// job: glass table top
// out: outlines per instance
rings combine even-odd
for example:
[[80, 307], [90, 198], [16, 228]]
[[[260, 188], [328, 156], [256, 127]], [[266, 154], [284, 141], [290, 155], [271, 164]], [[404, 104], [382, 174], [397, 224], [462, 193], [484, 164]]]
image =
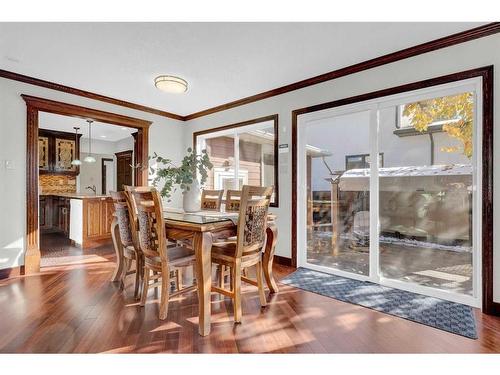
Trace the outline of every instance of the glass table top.
[[207, 211], [203, 211], [191, 213], [179, 212], [175, 212], [166, 210], [164, 213], [164, 219], [168, 220], [172, 220], [192, 223], [197, 224], [206, 224], [226, 221], [230, 220], [236, 224], [238, 217], [238, 213], [220, 212]]

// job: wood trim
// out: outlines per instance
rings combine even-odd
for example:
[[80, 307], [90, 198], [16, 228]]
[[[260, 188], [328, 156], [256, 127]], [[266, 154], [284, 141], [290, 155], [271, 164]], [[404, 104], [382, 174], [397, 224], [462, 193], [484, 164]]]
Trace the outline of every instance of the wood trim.
[[279, 150], [279, 114], [274, 114], [272, 115], [266, 116], [241, 122], [203, 130], [199, 131], [193, 133], [193, 148], [196, 148], [197, 141], [197, 137], [203, 135], [212, 133], [231, 129], [250, 125], [263, 122], [269, 121], [273, 121], [274, 123], [275, 140], [274, 141], [274, 160], [275, 168], [274, 173], [275, 185], [275, 201], [269, 205], [272, 207], [279, 207], [279, 154], [278, 156]]
[[39, 174], [38, 161], [38, 114], [39, 112], [37, 107], [27, 103], [27, 122], [26, 167], [26, 207], [27, 213], [26, 220], [26, 250], [24, 263], [26, 275], [39, 272], [40, 268], [40, 260], [41, 256], [39, 246], [39, 210], [38, 187]]
[[494, 131], [493, 108], [494, 103], [493, 98], [493, 65], [484, 69], [482, 73], [483, 80], [482, 84], [483, 98], [483, 124], [482, 157], [483, 164], [482, 174], [483, 176], [482, 185], [482, 277], [483, 311], [489, 314], [500, 315], [500, 303], [495, 303], [493, 299], [494, 279], [493, 266], [494, 259], [493, 236], [494, 227], [493, 224], [493, 196], [494, 192], [493, 187], [493, 139]]
[[105, 102], [119, 106], [125, 107], [173, 119], [184, 121], [184, 116], [179, 115], [169, 112], [149, 107], [118, 99], [87, 91], [68, 86], [20, 74], [13, 72], [0, 69], [0, 77], [50, 89], [95, 100]]
[[254, 95], [194, 113], [188, 115], [184, 117], [184, 121], [190, 120], [251, 103], [321, 83], [384, 65], [429, 52], [495, 34], [500, 32], [500, 22], [495, 22], [481, 26], [411, 47], [368, 60], [349, 66], [290, 84]]
[[110, 161], [112, 162], [115, 160], [111, 158], [101, 158], [101, 192], [102, 194], [106, 194], [106, 174], [104, 173], [105, 169], [105, 163], [106, 161]]
[[500, 22], [494, 22], [488, 24], [431, 41], [368, 60], [293, 83], [234, 101], [210, 108], [184, 116], [118, 99], [44, 80], [0, 69], [0, 77], [38, 86], [116, 105], [138, 110], [181, 121], [187, 121], [268, 98], [345, 76], [429, 52], [499, 33], [500, 29]]
[[285, 257], [277, 255], [274, 255], [274, 260], [273, 260], [275, 264], [279, 264], [285, 266], [292, 267], [292, 259], [290, 258]]
[[[40, 272], [39, 225], [38, 179], [39, 175], [38, 162], [38, 112], [46, 112], [86, 119], [90, 118], [94, 120], [120, 126], [135, 128], [142, 137], [136, 137], [135, 148], [139, 163], [147, 165], [148, 159], [148, 132], [151, 121], [135, 118], [113, 113], [32, 96], [26, 95], [21, 95], [27, 105], [27, 116], [26, 183], [26, 236], [25, 273], [30, 274]], [[147, 183], [147, 168], [143, 168], [142, 173], [137, 173], [136, 184], [142, 185]]]
[[115, 155], [117, 158], [121, 156], [125, 156], [128, 155], [132, 156], [133, 152], [133, 150], [126, 150], [124, 151], [123, 151], [115, 153]]
[[37, 108], [40, 111], [81, 118], [86, 120], [91, 119], [95, 121], [116, 125], [135, 128], [148, 128], [153, 122], [145, 120], [113, 113], [76, 105], [23, 94], [21, 96], [27, 104]]
[[500, 315], [500, 303], [493, 301], [493, 174], [493, 65], [480, 68], [456, 73], [368, 93], [294, 110], [292, 114], [292, 218], [291, 230], [292, 240], [291, 246], [292, 254], [292, 266], [297, 267], [297, 208], [298, 203], [297, 194], [297, 168], [298, 164], [297, 155], [298, 125], [298, 115], [355, 103], [377, 98], [434, 86], [475, 77], [482, 77], [483, 103], [483, 145], [482, 218], [482, 265], [483, 313]]

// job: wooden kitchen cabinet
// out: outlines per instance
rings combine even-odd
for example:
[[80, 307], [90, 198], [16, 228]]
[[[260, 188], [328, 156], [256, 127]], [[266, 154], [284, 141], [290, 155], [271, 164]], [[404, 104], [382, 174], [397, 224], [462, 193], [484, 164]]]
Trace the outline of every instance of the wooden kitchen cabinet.
[[83, 222], [83, 230], [82, 247], [85, 248], [91, 247], [95, 245], [111, 238], [111, 225], [113, 218], [114, 207], [112, 199], [108, 197], [103, 197], [101, 198], [87, 198], [83, 199], [83, 206], [82, 210]]
[[50, 212], [49, 204], [50, 206], [50, 200], [45, 197], [40, 197], [39, 204], [39, 222], [40, 228], [41, 230], [48, 229], [50, 226], [50, 221], [51, 223], [49, 211]]
[[79, 166], [72, 165], [70, 161], [80, 157], [79, 140], [82, 135], [78, 134], [78, 142], [75, 142], [75, 134], [66, 132], [55, 131], [43, 129], [39, 129], [38, 149], [39, 169], [39, 174], [56, 174], [79, 175]]

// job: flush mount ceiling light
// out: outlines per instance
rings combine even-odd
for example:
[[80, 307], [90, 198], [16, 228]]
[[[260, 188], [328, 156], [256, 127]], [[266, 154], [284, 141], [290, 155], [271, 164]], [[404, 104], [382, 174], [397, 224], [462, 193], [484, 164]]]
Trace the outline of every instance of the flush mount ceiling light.
[[181, 78], [173, 76], [167, 75], [162, 75], [157, 77], [156, 77], [154, 81], [157, 88], [163, 91], [171, 93], [183, 93], [187, 91], [188, 85], [187, 81]]

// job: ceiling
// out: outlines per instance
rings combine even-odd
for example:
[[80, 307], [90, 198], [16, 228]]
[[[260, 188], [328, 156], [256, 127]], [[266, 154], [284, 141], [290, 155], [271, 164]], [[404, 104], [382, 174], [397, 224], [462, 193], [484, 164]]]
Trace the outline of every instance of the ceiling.
[[[83, 119], [43, 112], [39, 112], [39, 128], [43, 129], [63, 131], [73, 133], [75, 132], [74, 127], [79, 127], [79, 134], [83, 134], [81, 138], [88, 138], [88, 123]], [[101, 141], [115, 142], [130, 137], [137, 129], [130, 128], [98, 122], [92, 122], [92, 139], [97, 139]]]
[[[485, 23], [369, 23], [0, 23], [0, 68], [15, 72], [179, 114], [186, 115], [363, 61], [385, 54], [478, 26]], [[186, 94], [169, 94], [157, 90], [152, 81], [159, 74], [172, 74], [186, 79], [190, 85]]]

